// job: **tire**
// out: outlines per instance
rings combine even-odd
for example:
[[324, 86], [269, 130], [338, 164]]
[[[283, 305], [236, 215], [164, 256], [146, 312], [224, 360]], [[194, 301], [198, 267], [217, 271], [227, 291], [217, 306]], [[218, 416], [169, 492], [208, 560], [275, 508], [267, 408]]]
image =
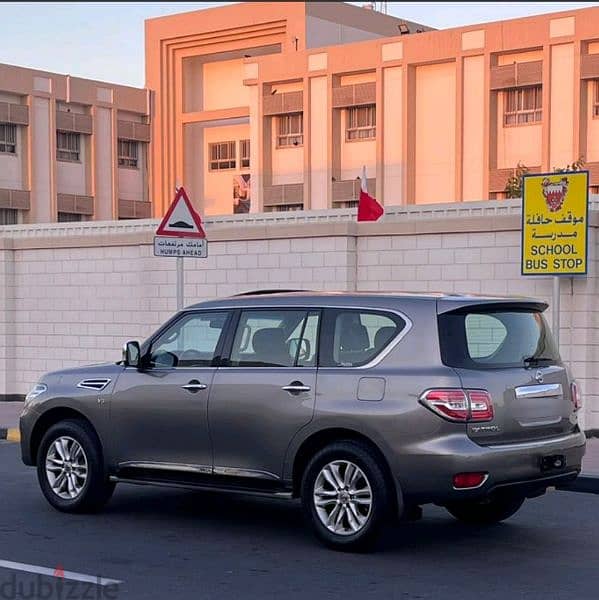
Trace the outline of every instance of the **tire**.
[[95, 432], [86, 422], [79, 420], [65, 420], [52, 425], [42, 438], [37, 457], [37, 468], [38, 480], [43, 493], [49, 503], [58, 510], [71, 513], [92, 512], [98, 511], [108, 502], [115, 488], [115, 484], [110, 482], [103, 463], [101, 445]]
[[[393, 505], [392, 492], [388, 484], [379, 458], [375, 452], [366, 445], [355, 441], [339, 441], [324, 448], [315, 454], [304, 471], [301, 486], [301, 496], [305, 517], [319, 540], [332, 549], [346, 551], [358, 551], [370, 549], [377, 538], [382, 526], [391, 522]], [[315, 488], [322, 504], [316, 505]], [[346, 486], [346, 482], [351, 482], [351, 486]], [[330, 526], [325, 522], [330, 519]]]
[[457, 519], [465, 523], [475, 525], [489, 525], [498, 523], [514, 515], [520, 508], [526, 498], [519, 496], [502, 495], [477, 501], [465, 501], [453, 503], [445, 507], [449, 513]]

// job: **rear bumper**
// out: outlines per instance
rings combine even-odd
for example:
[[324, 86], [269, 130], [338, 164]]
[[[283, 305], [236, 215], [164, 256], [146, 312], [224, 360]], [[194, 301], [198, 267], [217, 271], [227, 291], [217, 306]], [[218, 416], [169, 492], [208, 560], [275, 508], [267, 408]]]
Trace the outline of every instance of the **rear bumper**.
[[[585, 451], [586, 440], [582, 431], [546, 440], [523, 443], [492, 446], [480, 446], [465, 435], [455, 434], [420, 444], [410, 449], [400, 460], [398, 479], [404, 496], [409, 503], [442, 503], [465, 499], [474, 499], [509, 490], [531, 496], [543, 493], [547, 487], [566, 484], [575, 479], [581, 469], [581, 464]], [[463, 472], [488, 472], [487, 480], [480, 486], [474, 489], [456, 490], [453, 486], [453, 475]], [[562, 454], [565, 458], [565, 465], [560, 469], [542, 470], [541, 464], [543, 457]]]

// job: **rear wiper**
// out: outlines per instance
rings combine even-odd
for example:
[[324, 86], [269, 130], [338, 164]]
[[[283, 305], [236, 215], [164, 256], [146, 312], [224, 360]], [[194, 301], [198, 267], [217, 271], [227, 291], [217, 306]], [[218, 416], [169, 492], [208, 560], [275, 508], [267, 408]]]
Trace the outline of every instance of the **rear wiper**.
[[537, 366], [543, 364], [551, 364], [555, 362], [555, 358], [545, 357], [530, 356], [524, 358], [523, 361], [526, 365], [533, 366]]

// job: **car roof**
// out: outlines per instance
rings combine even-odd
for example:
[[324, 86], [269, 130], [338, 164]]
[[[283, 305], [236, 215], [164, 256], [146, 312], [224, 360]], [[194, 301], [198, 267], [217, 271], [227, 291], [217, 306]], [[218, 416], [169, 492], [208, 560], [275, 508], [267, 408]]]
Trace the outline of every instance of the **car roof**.
[[188, 306], [186, 310], [201, 308], [220, 308], [240, 306], [270, 306], [274, 305], [289, 306], [296, 304], [321, 306], [328, 305], [348, 306], [355, 305], [362, 307], [372, 304], [373, 308], [385, 306], [393, 307], [396, 301], [409, 301], [436, 302], [445, 306], [443, 312], [468, 305], [514, 303], [533, 304], [537, 306], [546, 308], [546, 304], [537, 299], [515, 296], [497, 296], [477, 294], [460, 294], [444, 292], [400, 292], [366, 291], [355, 292], [341, 291], [277, 290], [256, 290], [229, 297], [201, 302]]

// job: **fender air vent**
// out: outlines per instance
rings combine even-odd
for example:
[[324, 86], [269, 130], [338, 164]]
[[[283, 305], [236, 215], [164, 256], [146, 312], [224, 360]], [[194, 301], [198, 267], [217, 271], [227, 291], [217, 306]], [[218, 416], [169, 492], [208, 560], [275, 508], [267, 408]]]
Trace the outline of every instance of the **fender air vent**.
[[87, 379], [80, 381], [76, 386], [80, 388], [91, 389], [97, 391], [101, 391], [110, 383], [111, 379], [105, 378], [99, 378], [95, 379]]

